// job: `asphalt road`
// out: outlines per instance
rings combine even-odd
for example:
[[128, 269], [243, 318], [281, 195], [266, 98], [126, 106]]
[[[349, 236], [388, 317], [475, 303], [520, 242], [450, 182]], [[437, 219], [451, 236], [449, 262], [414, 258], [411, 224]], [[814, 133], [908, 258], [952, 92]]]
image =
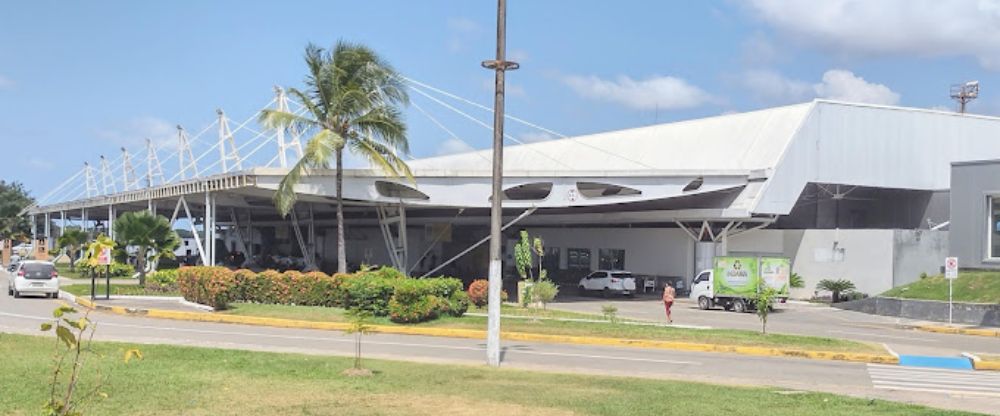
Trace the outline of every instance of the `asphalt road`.
[[[724, 354], [504, 341], [503, 347], [503, 366], [509, 368], [699, 381], [735, 385], [763, 384], [793, 390], [821, 391], [870, 398], [878, 398], [948, 408], [1000, 414], [1000, 393], [970, 389], [967, 382], [949, 384], [946, 379], [935, 389], [880, 384], [880, 389], [873, 385], [869, 367], [865, 364], [785, 358], [757, 357]], [[98, 324], [95, 339], [101, 340], [313, 354], [350, 356], [353, 352], [353, 336], [336, 332], [163, 320], [115, 315], [93, 312], [90, 317]], [[396, 335], [368, 335], [364, 340], [365, 357], [417, 361], [482, 365], [485, 358], [485, 344], [478, 340]], [[0, 296], [0, 332], [39, 334], [38, 325], [49, 318], [58, 301], [39, 298], [12, 299], [4, 290]], [[965, 374], [980, 384], [993, 382], [993, 374], [980, 372]]]
[[[790, 303], [779, 306], [769, 317], [768, 324], [769, 332], [841, 338], [884, 344], [897, 353], [939, 356], [959, 356], [962, 352], [1000, 355], [1000, 339], [986, 337], [930, 333], [901, 328], [900, 325], [912, 324], [918, 321], [873, 315], [837, 309], [823, 305]], [[620, 297], [605, 299], [587, 296], [567, 296], [552, 304], [550, 308], [589, 313], [600, 314], [602, 305], [610, 304], [617, 306], [619, 317], [661, 322], [665, 322], [665, 312], [662, 303], [657, 296], [628, 298]], [[679, 298], [672, 309], [675, 324], [753, 330], [760, 330], [760, 321], [754, 313], [739, 314], [718, 309], [701, 311], [693, 300]]]

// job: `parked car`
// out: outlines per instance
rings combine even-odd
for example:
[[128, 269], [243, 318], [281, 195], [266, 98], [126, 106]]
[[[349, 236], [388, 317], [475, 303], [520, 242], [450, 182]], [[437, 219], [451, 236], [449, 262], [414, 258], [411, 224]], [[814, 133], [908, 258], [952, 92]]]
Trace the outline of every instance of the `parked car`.
[[589, 291], [600, 292], [606, 296], [613, 293], [620, 294], [628, 296], [634, 294], [636, 289], [636, 280], [631, 272], [620, 270], [598, 270], [581, 279], [579, 283], [579, 288], [582, 294]]
[[59, 275], [53, 263], [44, 261], [34, 261], [31, 260], [18, 263], [15, 269], [8, 277], [8, 295], [18, 298], [25, 294], [41, 294], [51, 298], [58, 298], [59, 290]]

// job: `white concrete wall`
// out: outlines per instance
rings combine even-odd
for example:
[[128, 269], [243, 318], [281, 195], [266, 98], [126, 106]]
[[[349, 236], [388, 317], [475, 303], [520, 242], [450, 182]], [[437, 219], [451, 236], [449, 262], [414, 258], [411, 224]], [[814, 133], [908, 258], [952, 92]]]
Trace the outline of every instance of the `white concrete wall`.
[[818, 282], [823, 279], [846, 279], [852, 281], [859, 291], [873, 295], [878, 294], [893, 287], [893, 256], [894, 230], [805, 230], [800, 243], [795, 252], [792, 271], [803, 277], [807, 287], [793, 291], [792, 296], [806, 298], [812, 295]]

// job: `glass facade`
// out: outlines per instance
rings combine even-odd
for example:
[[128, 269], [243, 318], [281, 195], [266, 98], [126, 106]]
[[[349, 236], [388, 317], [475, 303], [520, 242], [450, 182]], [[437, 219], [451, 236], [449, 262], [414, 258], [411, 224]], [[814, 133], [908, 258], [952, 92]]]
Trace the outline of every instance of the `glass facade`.
[[625, 249], [599, 249], [599, 269], [614, 270], [625, 270]]

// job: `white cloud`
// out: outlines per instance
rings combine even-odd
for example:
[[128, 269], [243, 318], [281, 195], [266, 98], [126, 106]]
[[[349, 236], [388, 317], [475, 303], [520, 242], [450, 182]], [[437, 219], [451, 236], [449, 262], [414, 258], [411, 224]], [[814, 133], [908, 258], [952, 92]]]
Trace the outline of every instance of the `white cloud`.
[[518, 138], [521, 142], [528, 143], [533, 143], [546, 141], [558, 138], [554, 135], [543, 131], [536, 131], [534, 132], [529, 132], [519, 135]]
[[482, 26], [477, 22], [469, 18], [463, 17], [455, 17], [447, 19], [447, 25], [452, 31], [470, 33], [478, 32], [482, 31]]
[[515, 62], [523, 64], [525, 62], [529, 60], [529, 54], [525, 51], [521, 49], [511, 49], [507, 54], [507, 59]]
[[755, 97], [766, 102], [777, 103], [797, 102], [810, 99], [816, 95], [812, 85], [806, 82], [787, 78], [777, 72], [769, 70], [751, 70], [744, 73], [741, 80], [742, 85], [753, 93]]
[[450, 32], [450, 36], [446, 44], [449, 51], [453, 53], [463, 52], [468, 44], [471, 40], [484, 32], [483, 27], [477, 22], [471, 19], [464, 17], [454, 17], [447, 20], [447, 26]]
[[844, 70], [829, 70], [822, 76], [822, 82], [814, 85], [814, 90], [819, 97], [845, 101], [877, 104], [894, 105], [899, 103], [900, 95], [884, 85], [875, 83], [870, 83], [850, 71]]
[[2, 75], [0, 75], [0, 90], [12, 88], [15, 84], [15, 82], [9, 78], [6, 77]]
[[440, 146], [437, 151], [437, 155], [444, 155], [458, 153], [462, 153], [471, 151], [475, 150], [472, 146], [460, 140], [453, 138], [449, 138], [442, 142]]
[[693, 108], [714, 101], [713, 97], [701, 89], [680, 78], [669, 76], [656, 76], [641, 80], [634, 80], [627, 76], [620, 76], [614, 80], [607, 80], [594, 76], [581, 76], [572, 75], [563, 77], [562, 81], [583, 97], [617, 103], [634, 109], [645, 110], [652, 110], [656, 109], [667, 110]]
[[952, 56], [973, 56], [986, 68], [1000, 70], [1000, 0], [959, 0], [951, 1], [929, 0], [834, 0], [814, 1], [752, 0], [747, 3], [760, 19], [795, 40], [824, 47], [841, 53], [869, 55], [909, 55], [925, 57]]
[[149, 137], [158, 149], [176, 149], [178, 145], [176, 125], [155, 117], [138, 117], [103, 129], [96, 132], [97, 137], [120, 146], [125, 146], [134, 151], [138, 146], [145, 146], [145, 139]]
[[781, 103], [805, 101], [816, 97], [843, 101], [890, 105], [899, 104], [900, 94], [893, 91], [888, 87], [882, 84], [869, 82], [850, 71], [841, 69], [833, 69], [825, 72], [820, 82], [814, 83], [788, 78], [776, 72], [767, 70], [754, 70], [745, 72], [741, 80], [742, 85], [758, 98], [768, 102]]

